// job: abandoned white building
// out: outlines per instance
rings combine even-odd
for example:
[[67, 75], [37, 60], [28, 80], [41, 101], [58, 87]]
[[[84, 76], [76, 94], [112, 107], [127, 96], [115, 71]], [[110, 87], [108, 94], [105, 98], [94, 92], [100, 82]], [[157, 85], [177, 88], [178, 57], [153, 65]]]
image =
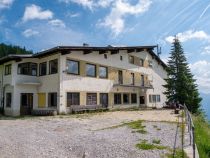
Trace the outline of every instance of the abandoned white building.
[[5, 114], [14, 116], [30, 114], [32, 109], [56, 109], [58, 113], [69, 113], [72, 106], [100, 105], [104, 107], [111, 108], [140, 107], [154, 107], [159, 108], [164, 105], [166, 98], [163, 93], [165, 90], [163, 86], [165, 83], [164, 79], [167, 77], [166, 66], [153, 51], [156, 46], [143, 46], [121, 47], [101, 47], [79, 46], [60, 46], [39, 53], [28, 55], [10, 55], [0, 59], [0, 93], [1, 105], [4, 109]]

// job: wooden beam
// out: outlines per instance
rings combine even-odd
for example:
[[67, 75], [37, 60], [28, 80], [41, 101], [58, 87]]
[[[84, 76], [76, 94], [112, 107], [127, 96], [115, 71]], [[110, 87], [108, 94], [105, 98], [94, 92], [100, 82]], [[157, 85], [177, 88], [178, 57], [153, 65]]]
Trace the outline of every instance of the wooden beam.
[[141, 52], [145, 50], [142, 48], [138, 48], [137, 47], [136, 52]]
[[83, 54], [88, 54], [92, 53], [92, 50], [83, 50]]
[[111, 55], [114, 54], [120, 53], [119, 52], [119, 50], [111, 50]]
[[72, 53], [70, 50], [62, 50], [61, 53], [61, 55], [64, 55]]
[[109, 52], [105, 50], [99, 50], [99, 54], [104, 54]]
[[136, 52], [136, 49], [128, 49], [127, 52], [128, 53]]

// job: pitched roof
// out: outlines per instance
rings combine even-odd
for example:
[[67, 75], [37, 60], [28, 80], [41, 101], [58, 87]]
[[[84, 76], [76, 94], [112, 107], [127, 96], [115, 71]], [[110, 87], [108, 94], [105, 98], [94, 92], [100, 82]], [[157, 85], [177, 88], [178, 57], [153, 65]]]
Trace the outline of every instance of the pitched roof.
[[126, 46], [118, 47], [113, 46], [101, 47], [82, 46], [58, 46], [50, 49], [45, 50], [34, 54], [22, 54], [18, 55], [18, 54], [11, 55], [11, 54], [5, 57], [1, 58], [0, 59], [0, 64], [13, 60], [19, 60], [22, 58], [38, 58], [42, 57], [47, 56], [58, 53], [58, 52], [62, 54], [66, 54], [70, 53], [75, 50], [84, 51], [84, 54], [88, 54], [93, 52], [94, 51], [99, 51], [99, 54], [103, 54], [110, 50], [111, 54], [115, 54], [119, 53], [119, 50], [126, 50], [129, 52], [127, 53], [136, 52], [138, 53], [146, 49], [150, 54], [150, 55], [158, 61], [164, 68], [167, 67], [165, 63], [159, 58], [159, 56], [154, 53], [153, 49], [158, 46], [132, 46], [124, 47]]

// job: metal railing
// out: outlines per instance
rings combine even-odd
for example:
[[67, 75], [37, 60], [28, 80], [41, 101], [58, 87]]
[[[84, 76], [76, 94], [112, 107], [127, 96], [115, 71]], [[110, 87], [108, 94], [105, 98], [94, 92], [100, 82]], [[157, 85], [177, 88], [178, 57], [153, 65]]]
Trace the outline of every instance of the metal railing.
[[195, 137], [195, 129], [191, 114], [185, 104], [183, 106], [185, 114], [186, 123], [187, 125], [190, 138], [190, 144], [188, 145], [192, 146], [193, 150], [193, 158], [197, 157], [195, 156], [196, 154], [195, 155], [196, 150]]

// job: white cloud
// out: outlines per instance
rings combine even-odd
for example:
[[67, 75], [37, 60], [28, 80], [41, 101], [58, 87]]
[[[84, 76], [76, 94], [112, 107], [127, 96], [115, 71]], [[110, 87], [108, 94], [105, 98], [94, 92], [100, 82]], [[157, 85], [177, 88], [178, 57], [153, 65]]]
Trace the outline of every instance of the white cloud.
[[22, 33], [24, 37], [25, 36], [27, 38], [31, 37], [32, 36], [38, 35], [39, 33], [39, 32], [31, 29], [27, 29]]
[[192, 64], [190, 64], [190, 67], [197, 80], [197, 83], [201, 92], [206, 93], [210, 93], [210, 71], [209, 66], [210, 68], [210, 62], [209, 62], [205, 60], [202, 60], [198, 61]]
[[88, 8], [92, 10], [94, 5], [94, 4], [93, 0], [59, 0], [59, 2], [63, 2], [69, 4], [67, 3], [71, 3], [70, 2], [78, 4], [86, 8]]
[[80, 16], [80, 13], [74, 13], [68, 12], [66, 15], [66, 17], [75, 18]]
[[203, 53], [202, 51], [201, 55], [210, 55], [210, 46], [207, 46], [203, 48]]
[[49, 23], [50, 24], [53, 26], [60, 27], [66, 28], [64, 27], [66, 27], [64, 22], [62, 20], [58, 19], [52, 19], [54, 20], [50, 20]]
[[[210, 36], [205, 32], [203, 30], [199, 31], [187, 30], [189, 31], [181, 32], [183, 33], [179, 33], [175, 36], [182, 42], [185, 42], [192, 39], [205, 40], [210, 40]], [[169, 36], [165, 38], [166, 41], [170, 43], [172, 43], [174, 39], [174, 36]]]
[[0, 0], [0, 9], [5, 8], [9, 8], [12, 4], [14, 1], [15, 0]]
[[53, 12], [52, 12], [49, 10], [42, 10], [42, 8], [41, 7], [34, 4], [31, 5], [26, 7], [25, 10], [24, 15], [22, 19], [25, 22], [29, 20], [39, 19], [41, 20], [48, 19], [52, 19], [53, 17]]
[[149, 8], [152, 2], [150, 1], [152, 0], [139, 0], [137, 4], [136, 5], [132, 5], [125, 0], [116, 0], [113, 4], [113, 6], [110, 13], [105, 18], [102, 22], [101, 20], [98, 25], [101, 26], [110, 28], [114, 36], [118, 36], [124, 29], [125, 26], [124, 21], [125, 21], [124, 17], [127, 15], [135, 15], [140, 14], [146, 12]]

